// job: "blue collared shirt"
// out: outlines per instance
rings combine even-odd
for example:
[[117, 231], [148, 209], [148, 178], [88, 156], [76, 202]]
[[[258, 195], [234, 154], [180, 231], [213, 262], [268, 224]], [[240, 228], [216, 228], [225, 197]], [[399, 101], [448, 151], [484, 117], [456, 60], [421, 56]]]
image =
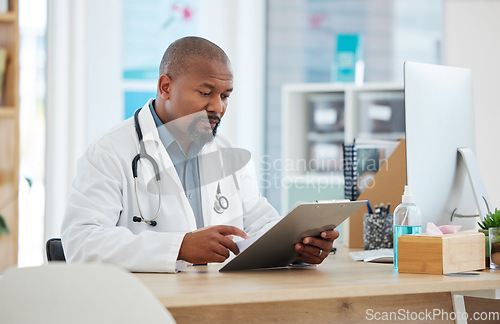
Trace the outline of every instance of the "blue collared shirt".
[[150, 104], [150, 109], [159, 133], [159, 137], [163, 144], [169, 156], [173, 163], [180, 180], [182, 184], [187, 198], [195, 216], [197, 228], [202, 228], [204, 226], [201, 197], [200, 182], [198, 158], [197, 157], [202, 148], [203, 147], [192, 143], [189, 148], [187, 154], [185, 154], [177, 140], [159, 118], [154, 109], [154, 100], [152, 100]]

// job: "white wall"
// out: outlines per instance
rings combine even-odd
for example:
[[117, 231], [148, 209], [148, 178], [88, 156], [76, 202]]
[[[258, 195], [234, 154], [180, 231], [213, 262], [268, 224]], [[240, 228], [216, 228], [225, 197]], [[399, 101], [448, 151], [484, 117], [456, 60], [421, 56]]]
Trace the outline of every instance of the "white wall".
[[263, 153], [264, 137], [263, 139], [264, 127], [265, 51], [265, 35], [266, 31], [265, 8], [265, 0], [254, 0], [250, 1], [240, 0], [212, 0], [210, 1], [200, 1], [200, 10], [203, 14], [200, 23], [200, 35], [216, 43], [223, 48], [231, 59], [234, 75], [234, 91], [231, 95], [227, 112], [221, 124], [220, 133], [230, 139], [235, 146], [249, 150], [252, 155], [256, 168], [258, 179], [261, 179], [259, 162]]
[[60, 237], [60, 226], [65, 207], [69, 185], [73, 177], [76, 157], [81, 154], [84, 144], [85, 124], [83, 124], [85, 107], [85, 59], [83, 50], [84, 46], [84, 17], [81, 13], [84, 8], [84, 3], [80, 1], [49, 0], [47, 11], [47, 128], [46, 171], [45, 242], [49, 237]]
[[121, 87], [121, 0], [77, 0], [73, 1], [59, 0], [48, 0], [47, 50], [47, 116], [46, 201], [45, 239], [60, 236], [60, 228], [66, 205], [69, 188], [75, 174], [76, 161], [88, 144], [100, 134], [122, 120], [123, 110]]
[[476, 153], [478, 162], [490, 200], [494, 207], [500, 208], [500, 133], [499, 129], [500, 115], [500, 101], [499, 97], [500, 91], [500, 43], [498, 39], [500, 32], [500, 1], [482, 0], [446, 0], [444, 11], [443, 64], [471, 68], [473, 75], [475, 103]]
[[121, 0], [84, 0], [85, 12], [85, 60], [86, 78], [85, 109], [85, 140], [86, 146], [116, 124], [123, 120], [124, 110], [122, 87], [122, 42], [122, 26], [121, 22], [122, 16]]

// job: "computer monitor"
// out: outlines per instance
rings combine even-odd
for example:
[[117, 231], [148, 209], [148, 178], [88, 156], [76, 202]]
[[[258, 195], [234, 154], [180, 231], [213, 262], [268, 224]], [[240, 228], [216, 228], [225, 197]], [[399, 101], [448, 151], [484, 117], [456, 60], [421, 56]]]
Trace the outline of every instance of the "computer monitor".
[[[410, 62], [404, 62], [406, 148], [407, 168], [407, 183], [411, 188], [415, 202], [421, 210], [423, 230], [428, 222], [433, 222], [438, 226], [447, 224], [462, 225], [462, 230], [477, 230], [477, 222], [486, 214], [488, 198], [474, 157], [475, 137], [472, 74], [469, 69]], [[466, 152], [467, 159], [463, 158], [460, 152]]]

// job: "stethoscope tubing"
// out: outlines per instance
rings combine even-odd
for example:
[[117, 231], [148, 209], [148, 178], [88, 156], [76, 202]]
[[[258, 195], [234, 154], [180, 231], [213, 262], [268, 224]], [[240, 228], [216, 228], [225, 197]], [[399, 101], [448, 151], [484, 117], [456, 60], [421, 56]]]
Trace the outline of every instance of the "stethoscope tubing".
[[[147, 153], [143, 140], [143, 136], [139, 121], [138, 115], [142, 108], [139, 108], [134, 114], [134, 123], [140, 147], [139, 152], [132, 160], [132, 172], [134, 180], [134, 187], [138, 209], [140, 217], [140, 221], [144, 222], [152, 226], [156, 226], [156, 220], [160, 213], [161, 209], [161, 185], [160, 183], [161, 179], [158, 165], [154, 158]], [[142, 211], [140, 206], [137, 181], [138, 176], [137, 169], [138, 161], [143, 158], [149, 161], [153, 167], [158, 190], [158, 207], [155, 216], [151, 219], [145, 219], [143, 216]], [[213, 209], [219, 214], [225, 213], [229, 206], [229, 200], [223, 195], [222, 195], [219, 181]], [[134, 217], [134, 221], [136, 221], [136, 217]], [[222, 164], [222, 157], [220, 157], [221, 161]]]
[[[132, 161], [132, 170], [134, 181], [134, 186], [137, 204], [139, 212], [140, 218], [142, 221], [152, 226], [156, 225], [156, 220], [160, 213], [161, 209], [161, 185], [160, 183], [161, 179], [158, 165], [154, 158], [147, 153], [145, 147], [143, 140], [143, 136], [139, 121], [138, 115], [141, 109], [138, 109], [134, 114], [134, 123], [139, 142], [140, 148], [139, 152]], [[144, 219], [140, 205], [138, 190], [137, 179], [138, 178], [137, 171], [137, 164], [141, 158], [144, 158], [150, 162], [153, 167], [155, 174], [155, 178], [157, 183], [158, 193], [158, 207], [155, 216], [151, 219]], [[135, 222], [135, 216], [134, 219]]]

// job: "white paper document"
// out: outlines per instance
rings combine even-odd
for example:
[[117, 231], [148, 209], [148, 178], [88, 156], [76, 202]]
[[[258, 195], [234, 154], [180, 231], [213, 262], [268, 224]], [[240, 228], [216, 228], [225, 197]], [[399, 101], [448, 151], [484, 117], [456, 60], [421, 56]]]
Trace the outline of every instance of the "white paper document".
[[265, 233], [261, 233], [261, 234], [253, 236], [247, 239], [246, 239], [236, 242], [237, 247], [238, 246], [240, 253], [242, 252], [249, 246], [263, 235]]

